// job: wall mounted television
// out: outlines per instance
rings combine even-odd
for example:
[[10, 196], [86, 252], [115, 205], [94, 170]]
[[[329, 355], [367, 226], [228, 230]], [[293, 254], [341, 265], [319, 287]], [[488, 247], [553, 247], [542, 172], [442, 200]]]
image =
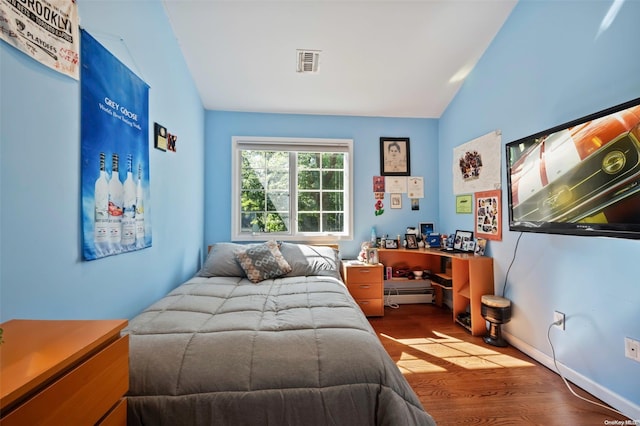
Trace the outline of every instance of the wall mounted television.
[[509, 226], [510, 231], [514, 231], [640, 239], [640, 98], [632, 100], [506, 144]]

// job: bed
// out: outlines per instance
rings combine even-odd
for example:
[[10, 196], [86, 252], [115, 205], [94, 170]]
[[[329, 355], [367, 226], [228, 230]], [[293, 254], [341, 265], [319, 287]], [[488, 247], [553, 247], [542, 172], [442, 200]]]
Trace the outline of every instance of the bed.
[[230, 243], [214, 244], [200, 272], [131, 320], [124, 332], [130, 337], [130, 388], [128, 396], [128, 425], [319, 425], [430, 425], [435, 424], [385, 350], [362, 312], [348, 292], [339, 275], [339, 255], [333, 248], [270, 241], [265, 243], [245, 245]]

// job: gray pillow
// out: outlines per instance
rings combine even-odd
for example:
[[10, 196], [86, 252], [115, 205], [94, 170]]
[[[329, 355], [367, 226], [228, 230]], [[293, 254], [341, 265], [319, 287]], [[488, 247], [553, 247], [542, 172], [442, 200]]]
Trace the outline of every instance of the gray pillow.
[[225, 277], [244, 277], [245, 273], [236, 258], [235, 253], [236, 251], [259, 245], [260, 244], [242, 244], [226, 242], [220, 242], [213, 245], [202, 268], [197, 274], [197, 276], [204, 277], [222, 276]]
[[331, 276], [340, 278], [340, 263], [339, 252], [332, 247], [324, 246], [315, 246], [311, 245], [282, 242], [280, 246], [281, 253], [292, 269], [286, 276], [288, 277], [299, 276]]
[[279, 277], [291, 271], [291, 267], [283, 257], [275, 241], [270, 241], [257, 246], [239, 250], [235, 252], [236, 257], [240, 265], [246, 274], [247, 278], [254, 283], [257, 283], [264, 280]]

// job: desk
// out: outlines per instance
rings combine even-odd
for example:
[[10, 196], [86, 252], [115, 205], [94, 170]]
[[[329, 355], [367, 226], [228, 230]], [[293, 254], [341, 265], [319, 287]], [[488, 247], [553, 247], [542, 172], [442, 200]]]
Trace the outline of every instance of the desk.
[[[443, 290], [452, 290], [453, 314], [453, 321], [459, 323], [475, 336], [487, 334], [486, 322], [481, 314], [481, 296], [487, 294], [494, 294], [493, 258], [485, 256], [476, 256], [472, 254], [458, 254], [446, 252], [436, 249], [421, 248], [417, 249], [378, 249], [379, 260], [385, 267], [430, 270], [432, 283], [435, 291], [435, 304], [442, 307]], [[469, 311], [471, 318], [470, 326], [457, 321], [458, 314]]]

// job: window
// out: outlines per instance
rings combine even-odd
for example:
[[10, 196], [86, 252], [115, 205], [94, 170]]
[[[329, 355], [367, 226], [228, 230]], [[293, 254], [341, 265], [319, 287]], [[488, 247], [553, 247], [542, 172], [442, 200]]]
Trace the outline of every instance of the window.
[[233, 137], [232, 192], [232, 240], [263, 240], [272, 238], [285, 240], [318, 241], [352, 239], [352, 139], [309, 139], [287, 138]]

